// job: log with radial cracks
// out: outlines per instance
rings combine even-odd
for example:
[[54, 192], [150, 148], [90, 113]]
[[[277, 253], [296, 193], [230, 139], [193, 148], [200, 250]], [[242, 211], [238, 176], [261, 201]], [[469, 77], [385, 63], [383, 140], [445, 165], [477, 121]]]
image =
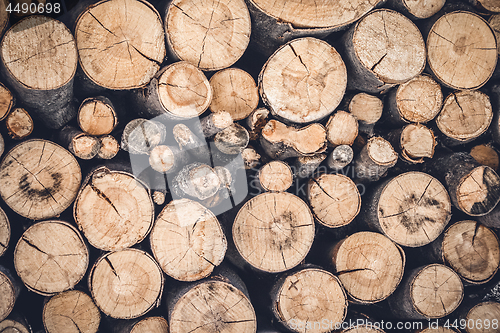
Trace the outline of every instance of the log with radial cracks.
[[94, 97], [85, 99], [80, 106], [77, 118], [78, 124], [83, 131], [90, 135], [98, 136], [110, 134], [117, 124], [118, 119], [112, 102], [107, 98], [103, 96]]
[[0, 299], [0, 323], [10, 314], [13, 309], [17, 299], [22, 289], [22, 284], [18, 277], [12, 274], [10, 270], [0, 265], [0, 295], [3, 295]]

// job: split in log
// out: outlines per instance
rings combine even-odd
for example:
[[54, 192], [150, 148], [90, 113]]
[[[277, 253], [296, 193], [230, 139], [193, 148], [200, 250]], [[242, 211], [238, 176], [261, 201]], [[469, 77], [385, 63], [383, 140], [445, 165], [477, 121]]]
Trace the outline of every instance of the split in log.
[[10, 150], [6, 155], [0, 165], [0, 195], [7, 205], [18, 214], [29, 219], [36, 220], [46, 219], [57, 216], [69, 207], [77, 195], [81, 180], [81, 172], [79, 164], [71, 153], [59, 146], [49, 141], [36, 139], [22, 142]]
[[[165, 57], [166, 53], [164, 38], [165, 34], [160, 16], [154, 7], [146, 1], [138, 0], [105, 0], [89, 6], [79, 17], [75, 25], [75, 37], [78, 49], [80, 65], [88, 79], [99, 86], [113, 90], [140, 88], [146, 85], [159, 69]], [[109, 16], [109, 12], [121, 14]]]
[[421, 33], [412, 21], [400, 13], [387, 9], [379, 9], [371, 12], [353, 25], [343, 37], [343, 41], [346, 51], [346, 62], [350, 76], [348, 87], [371, 93], [381, 92], [397, 84], [403, 83], [420, 74], [424, 69], [426, 57], [425, 44]]
[[309, 179], [307, 195], [311, 209], [318, 222], [327, 227], [332, 228], [336, 228], [344, 226], [348, 224], [357, 216], [360, 211], [361, 205], [361, 197], [356, 185], [351, 179], [346, 176], [338, 174], [324, 174], [316, 178]]
[[438, 12], [445, 4], [446, 0], [433, 0], [429, 1], [423, 0], [389, 0], [389, 4], [390, 6], [406, 15], [412, 19], [424, 19], [429, 18]]
[[[275, 285], [271, 291], [272, 309], [275, 316], [286, 328], [292, 331], [304, 333], [309, 332], [315, 332], [321, 333], [331, 332], [330, 328], [336, 324], [340, 325], [343, 321], [347, 313], [348, 304], [346, 295], [339, 278], [326, 270], [315, 268], [305, 268], [293, 273], [288, 274], [280, 279]], [[324, 328], [324, 322], [325, 317], [330, 322], [335, 323]], [[314, 327], [314, 322], [322, 322], [321, 328]]]
[[242, 56], [248, 45], [250, 39], [251, 23], [248, 9], [243, 0], [216, 2], [205, 0], [198, 2], [193, 1], [174, 0], [169, 5], [164, 19], [167, 43], [174, 58], [184, 60], [205, 71], [214, 71], [230, 67]]
[[16, 108], [9, 113], [5, 121], [6, 126], [10, 137], [17, 140], [24, 139], [32, 133], [34, 126], [33, 120], [29, 114], [25, 109], [21, 108]]
[[232, 155], [239, 154], [244, 149], [248, 146], [249, 140], [249, 134], [247, 130], [242, 126], [234, 122], [233, 124], [220, 131], [215, 135], [214, 139], [215, 145], [219, 151], [225, 154]]
[[294, 164], [295, 168], [294, 175], [299, 178], [309, 178], [314, 175], [315, 172], [322, 162], [326, 159], [327, 155], [322, 153], [311, 156], [298, 156]]
[[259, 77], [259, 88], [262, 99], [269, 107], [272, 114], [288, 122], [301, 123], [308, 123], [322, 119], [331, 114], [340, 103], [343, 97], [347, 83], [347, 74], [345, 65], [340, 55], [334, 48], [324, 41], [313, 38], [307, 37], [294, 40], [281, 47], [272, 55], [263, 67]]
[[184, 198], [188, 196], [196, 200], [204, 200], [209, 198], [216, 194], [220, 187], [220, 180], [217, 174], [213, 168], [205, 164], [195, 162], [182, 168], [172, 180], [170, 185], [170, 189], [175, 196], [174, 199], [179, 198]]
[[11, 229], [9, 220], [7, 216], [4, 211], [0, 208], [0, 257], [4, 254], [7, 249], [11, 236]]
[[493, 73], [497, 62], [497, 45], [494, 33], [492, 29], [483, 18], [471, 12], [461, 11], [455, 11], [441, 16], [433, 25], [427, 37], [428, 64], [437, 79], [444, 85], [453, 89], [478, 89], [487, 82]]
[[114, 333], [169, 333], [169, 327], [167, 321], [162, 317], [146, 317], [146, 318], [139, 320], [127, 321], [121, 322], [114, 326]]
[[487, 166], [491, 168], [497, 172], [499, 165], [499, 156], [495, 149], [491, 146], [482, 144], [473, 147], [470, 152], [470, 155], [479, 163]]
[[347, 112], [343, 111], [338, 111], [330, 117], [326, 125], [327, 137], [328, 141], [335, 147], [339, 145], [347, 145], [351, 146], [354, 142], [358, 134], [358, 123], [356, 117]]
[[293, 174], [292, 170], [288, 164], [284, 162], [280, 161], [271, 161], [263, 166], [258, 173], [258, 178], [260, 186], [264, 191], [279, 192], [286, 191], [292, 185], [293, 181]]
[[26, 230], [18, 242], [14, 252], [14, 265], [18, 275], [29, 290], [42, 295], [52, 295], [73, 288], [84, 276], [89, 263], [89, 253], [82, 237], [75, 227], [68, 223], [60, 221], [43, 221], [35, 224]]
[[498, 331], [498, 323], [500, 316], [500, 303], [494, 302], [482, 302], [469, 309], [460, 319], [465, 321], [466, 324], [461, 327], [465, 326], [465, 332], [470, 333], [481, 333], [492, 332]]
[[469, 4], [470, 3], [477, 8], [477, 9], [487, 13], [500, 13], [500, 5], [497, 1], [493, 0], [468, 0]]
[[121, 143], [121, 148], [131, 154], [148, 154], [156, 146], [164, 141], [166, 133], [165, 127], [162, 123], [155, 121], [139, 118], [137, 118], [129, 122], [125, 127], [122, 134]]
[[105, 251], [115, 251], [129, 247], [143, 240], [152, 228], [154, 219], [154, 208], [148, 188], [131, 174], [119, 171], [112, 171], [105, 167], [100, 167], [87, 176], [75, 201], [73, 214], [76, 223], [92, 246]]
[[205, 138], [209, 138], [233, 124], [233, 118], [229, 112], [223, 111], [216, 111], [218, 112], [213, 112], [206, 116], [200, 119], [200, 125], [202, 133]]
[[213, 92], [213, 98], [209, 108], [213, 112], [225, 111], [230, 113], [234, 121], [245, 119], [257, 108], [259, 101], [259, 93], [255, 82], [251, 75], [241, 69], [235, 68], [229, 68], [218, 72], [213, 75], [210, 80], [210, 84]]
[[394, 150], [391, 144], [381, 137], [371, 137], [354, 160], [354, 170], [356, 178], [363, 181], [376, 181], [385, 176], [387, 170], [395, 165], [398, 159], [398, 155]]
[[50, 128], [60, 128], [76, 115], [76, 109], [73, 103], [73, 81], [77, 66], [78, 58], [77, 50], [73, 36], [67, 27], [62, 23], [49, 17], [37, 15], [25, 18], [14, 25], [7, 31], [0, 46], [1, 52], [2, 70], [6, 80], [15, 91], [21, 100], [26, 103], [46, 126]]
[[269, 114], [269, 110], [265, 108], [260, 108], [255, 110], [248, 116], [246, 120], [246, 124], [249, 130], [250, 140], [256, 140], [260, 137], [262, 129], [265, 125], [267, 123]]
[[101, 315], [99, 310], [90, 296], [83, 292], [78, 290], [71, 290], [55, 295], [44, 304], [42, 317], [44, 326], [47, 333], [97, 333], [101, 319]]
[[103, 96], [94, 97], [85, 99], [80, 106], [77, 118], [78, 124], [82, 130], [89, 135], [98, 136], [110, 134], [116, 126], [118, 121], [117, 114], [111, 101], [107, 98]]
[[[181, 123], [173, 126], [173, 135], [175, 140], [178, 144], [181, 151], [185, 154], [189, 154], [199, 162], [210, 164], [210, 151], [206, 141], [204, 138], [202, 139], [197, 136], [186, 124]], [[179, 158], [184, 159], [180, 155]]]
[[381, 99], [375, 96], [364, 93], [359, 93], [354, 95], [348, 104], [348, 109], [351, 114], [357, 119], [360, 132], [365, 133], [369, 135], [373, 135], [373, 129], [377, 121], [381, 118], [383, 111], [383, 103]]
[[227, 247], [226, 239], [218, 220], [212, 212], [198, 203], [187, 199], [173, 200], [164, 207], [158, 216], [150, 236], [151, 248], [155, 258], [166, 274], [180, 281], [194, 281], [199, 280], [210, 275], [215, 267], [219, 265], [224, 258]]
[[122, 319], [131, 319], [136, 318], [146, 313], [154, 307], [160, 304], [161, 297], [164, 286], [164, 278], [161, 269], [153, 258], [145, 252], [135, 249], [125, 249], [120, 251], [107, 253], [101, 256], [92, 267], [89, 276], [89, 289], [96, 304], [103, 313], [113, 318]]
[[384, 300], [394, 292], [399, 284], [403, 276], [405, 263], [405, 258], [404, 251], [387, 237], [378, 233], [370, 232], [359, 232], [353, 234], [336, 244], [329, 255], [332, 264], [349, 297], [358, 303], [365, 304], [370, 304]]
[[118, 153], [120, 149], [120, 145], [116, 139], [112, 136], [110, 135], [106, 135], [98, 138], [99, 142], [99, 149], [97, 153], [97, 157], [101, 159], [106, 159], [108, 160], [114, 158]]
[[413, 269], [402, 282], [400, 287], [389, 300], [389, 305], [394, 315], [403, 319], [429, 319], [442, 318], [454, 311], [461, 303], [464, 293], [463, 285], [459, 277], [451, 268], [438, 264], [433, 264]]
[[399, 154], [404, 161], [412, 164], [424, 162], [424, 158], [432, 158], [434, 154], [434, 149], [437, 144], [432, 130], [421, 124], [414, 124], [412, 123], [399, 130], [390, 132], [388, 136]]
[[[12, 108], [15, 103], [15, 99], [9, 89], [5, 87], [1, 82], [0, 84], [0, 120], [3, 120], [8, 114]], [[0, 1], [0, 7], [3, 2], [4, 1]]]
[[72, 154], [81, 159], [85, 159], [86, 160], [94, 158], [98, 153], [100, 149], [100, 143], [98, 138], [86, 134], [78, 129], [71, 126], [67, 125], [59, 133], [59, 140], [63, 146], [67, 148]]
[[353, 151], [351, 147], [347, 145], [340, 145], [335, 148], [328, 157], [326, 162], [329, 168], [330, 168], [335, 172], [339, 171], [346, 166], [351, 163], [354, 155]]
[[181, 167], [186, 165], [189, 160], [186, 152], [174, 146], [159, 145], [151, 150], [149, 157], [149, 163], [152, 168], [156, 171], [162, 173], [172, 173], [179, 170]]
[[308, 207], [301, 199], [294, 195], [286, 192], [278, 192], [276, 193], [264, 193], [254, 197], [245, 203], [236, 216], [232, 229], [232, 235], [237, 251], [246, 262], [258, 270], [273, 273], [282, 272], [296, 266], [305, 258], [313, 242], [315, 229], [313, 217]]
[[0, 265], [0, 295], [3, 295], [0, 299], [0, 327], [2, 321], [9, 316], [13, 309], [17, 299], [22, 289], [22, 284], [9, 270], [4, 267]]
[[371, 229], [379, 231], [398, 244], [409, 247], [417, 247], [425, 245], [435, 240], [444, 230], [451, 217], [451, 202], [445, 187], [436, 179], [427, 174], [420, 172], [408, 172], [399, 175], [379, 185], [367, 199], [363, 208], [363, 220]]

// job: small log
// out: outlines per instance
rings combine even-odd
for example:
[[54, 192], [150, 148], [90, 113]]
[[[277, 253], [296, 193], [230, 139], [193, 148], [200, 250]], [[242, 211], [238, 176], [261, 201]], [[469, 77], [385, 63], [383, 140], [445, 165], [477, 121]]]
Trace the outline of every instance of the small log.
[[445, 188], [436, 178], [421, 172], [407, 172], [390, 179], [376, 187], [373, 192], [367, 198], [363, 207], [363, 220], [371, 229], [381, 232], [393, 241], [403, 246], [412, 247], [417, 247], [425, 245], [436, 239], [445, 228], [451, 217], [451, 201]]
[[259, 181], [260, 187], [265, 191], [275, 192], [279, 192], [286, 191], [293, 184], [294, 176], [292, 170], [288, 164], [284, 162], [280, 161], [271, 161], [263, 166], [258, 172], [257, 176]]
[[340, 55], [334, 48], [324, 41], [309, 37], [293, 40], [280, 48], [272, 55], [263, 67], [259, 75], [259, 88], [262, 99], [269, 107], [272, 114], [288, 122], [299, 123], [310, 123], [324, 118], [333, 112], [340, 103], [344, 94], [347, 82], [347, 74], [345, 65]]
[[488, 14], [491, 13], [500, 13], [500, 4], [493, 0], [468, 0], [468, 2], [479, 10]]
[[473, 140], [486, 132], [492, 121], [493, 117], [492, 107], [489, 96], [479, 91], [459, 91], [461, 92], [452, 93], [445, 99], [442, 110], [436, 119], [436, 123], [441, 132], [446, 136], [445, 143], [450, 146], [467, 143]]
[[187, 62], [182, 61], [173, 63], [161, 69], [151, 80], [147, 86], [132, 93], [132, 98], [136, 106], [139, 113], [149, 118], [159, 116], [163, 116], [170, 120], [187, 119], [199, 116], [207, 109], [212, 100], [212, 91], [209, 81], [200, 69]]
[[347, 145], [351, 146], [354, 142], [358, 134], [358, 123], [355, 117], [349, 113], [344, 111], [338, 111], [330, 117], [326, 125], [327, 137], [328, 141], [335, 147], [341, 145]]
[[230, 113], [225, 111], [219, 111], [217, 112], [213, 112], [206, 116], [200, 119], [200, 126], [202, 130], [204, 138], [208, 138], [212, 137], [219, 132], [232, 125], [233, 123], [233, 119]]
[[215, 145], [219, 151], [225, 154], [232, 155], [239, 154], [244, 149], [248, 146], [249, 140], [249, 134], [247, 130], [242, 126], [234, 122], [233, 124], [224, 129], [216, 134], [214, 138]]
[[376, 181], [385, 176], [387, 170], [395, 165], [398, 159], [398, 155], [394, 150], [391, 144], [381, 137], [371, 137], [354, 160], [354, 171], [357, 179], [364, 181]]
[[409, 272], [408, 276], [403, 281], [400, 287], [389, 300], [389, 306], [394, 315], [403, 319], [430, 319], [441, 318], [453, 312], [461, 303], [464, 293], [464, 289], [461, 281], [459, 277], [452, 269], [440, 264], [433, 264], [425, 266], [419, 267]]
[[55, 294], [73, 288], [84, 276], [89, 263], [89, 253], [82, 237], [75, 227], [66, 222], [51, 220], [36, 223], [26, 230], [18, 242], [14, 251], [14, 264], [17, 273], [28, 289], [36, 293], [47, 296]]
[[346, 166], [351, 163], [354, 155], [353, 151], [351, 147], [347, 145], [340, 145], [335, 148], [330, 154], [327, 159], [326, 162], [329, 168], [330, 168], [335, 172], [339, 171]]
[[[232, 227], [232, 235], [237, 251], [244, 261], [260, 271], [276, 273], [285, 271], [296, 266], [305, 258], [313, 242], [315, 229], [313, 217], [306, 203], [296, 196], [286, 192], [260, 194], [246, 202], [239, 211]], [[236, 261], [240, 258], [232, 258]]]
[[149, 164], [155, 171], [168, 174], [177, 171], [188, 163], [189, 159], [186, 152], [174, 146], [158, 145], [150, 152], [149, 159]]
[[177, 174], [169, 185], [173, 195], [175, 195], [174, 199], [179, 198], [184, 198], [187, 196], [196, 200], [203, 200], [211, 197], [216, 194], [220, 187], [220, 180], [217, 174], [213, 168], [205, 164], [196, 162], [183, 167]]
[[407, 0], [389, 0], [388, 3], [389, 6], [402, 13], [414, 20], [423, 19], [429, 18], [438, 12], [445, 4], [446, 0], [417, 1]]
[[268, 120], [269, 110], [265, 108], [260, 108], [255, 110], [248, 116], [246, 120], [246, 124], [249, 130], [250, 140], [257, 140], [259, 137], [263, 127], [264, 127]]
[[93, 247], [106, 251], [114, 251], [129, 247], [143, 240], [152, 228], [154, 219], [154, 209], [149, 190], [144, 184], [131, 174], [119, 171], [112, 171], [105, 167], [100, 167], [88, 175], [81, 188], [75, 201], [73, 212], [75, 222]]
[[[220, 186], [218, 191], [211, 197], [201, 201], [200, 203], [207, 208], [209, 208], [213, 213], [217, 215], [221, 213], [229, 210], [233, 208], [234, 204], [233, 205], [234, 198], [230, 198], [235, 191], [235, 180], [232, 173], [229, 169], [223, 166], [215, 166], [214, 169], [220, 181]], [[240, 185], [244, 186], [246, 190], [248, 185], [245, 179]], [[238, 177], [235, 173], [234, 177]]]
[[11, 229], [9, 220], [3, 209], [0, 208], [0, 257], [4, 254], [8, 247], [11, 236]]
[[348, 84], [348, 89], [357, 89], [370, 93], [382, 92], [395, 85], [403, 83], [420, 74], [424, 69], [426, 57], [425, 44], [421, 33], [412, 21], [400, 13], [387, 9], [379, 9], [371, 12], [356, 23], [343, 36], [342, 41], [346, 49], [346, 55], [345, 59], [350, 77]]
[[237, 68], [229, 68], [217, 72], [211, 77], [210, 82], [213, 93], [213, 98], [209, 108], [213, 112], [225, 111], [230, 113], [234, 121], [245, 119], [257, 108], [259, 101], [259, 93], [255, 81], [249, 73]]
[[358, 123], [359, 131], [366, 134], [371, 135], [373, 134], [373, 129], [378, 120], [381, 118], [383, 111], [383, 103], [381, 99], [375, 96], [364, 93], [358, 93], [352, 97], [348, 104], [348, 111], [357, 119]]
[[0, 299], [0, 327], [3, 320], [9, 316], [13, 309], [17, 299], [22, 289], [22, 284], [17, 277], [16, 277], [6, 268], [0, 265], [0, 293], [2, 296]]
[[42, 220], [57, 216], [69, 207], [77, 195], [81, 180], [81, 172], [80, 167], [73, 155], [63, 148], [49, 141], [37, 139], [21, 142], [9, 151], [0, 164], [0, 194], [5, 203], [18, 214], [32, 220]]
[[446, 325], [450, 327], [439, 326], [439, 322], [433, 321], [435, 322], [428, 322], [427, 326], [427, 328], [425, 324], [422, 325], [423, 329], [418, 329], [413, 332], [415, 333], [456, 333], [459, 331], [458, 330], [451, 328], [454, 326], [450, 325]]
[[[0, 84], [0, 120], [3, 120], [8, 114], [14, 105], [15, 103], [15, 99], [9, 89], [5, 87], [1, 82]], [[5, 1], [0, 1], [0, 6], [2, 5], [1, 4]]]
[[481, 144], [481, 145], [474, 146], [471, 150], [469, 154], [479, 163], [487, 166], [491, 168], [497, 172], [499, 165], [499, 156], [496, 150], [490, 145]]
[[97, 157], [101, 159], [104, 159], [108, 160], [114, 158], [118, 153], [120, 149], [120, 145], [116, 139], [111, 135], [106, 135], [98, 138], [99, 142], [99, 149], [97, 153]]
[[483, 18], [476, 14], [466, 11], [456, 11], [442, 15], [431, 28], [426, 41], [429, 67], [438, 81], [447, 87], [454, 89], [478, 89], [487, 82], [493, 73], [497, 62], [497, 45], [494, 33], [492, 29]]
[[154, 307], [159, 306], [164, 285], [164, 278], [160, 267], [150, 255], [143, 251], [131, 248], [113, 252], [106, 253], [99, 258], [90, 270], [88, 282], [92, 297], [96, 304], [103, 313], [110, 317], [120, 319], [131, 319], [136, 318], [146, 313]]
[[[493, 30], [494, 33], [497, 40], [498, 41], [500, 38], [500, 14], [493, 14], [495, 15], [491, 15], [488, 21], [488, 23]], [[499, 55], [500, 55], [500, 43], [497, 42], [497, 50]]]
[[299, 178], [308, 178], [314, 175], [315, 172], [322, 162], [326, 159], [327, 155], [325, 154], [318, 154], [311, 156], [298, 156], [294, 164], [295, 170], [294, 175]]
[[98, 331], [101, 319], [101, 315], [99, 310], [90, 296], [83, 292], [78, 290], [70, 290], [51, 297], [44, 305], [42, 317], [45, 330], [51, 333], [95, 333]]
[[14, 139], [19, 140], [24, 139], [32, 133], [34, 126], [33, 120], [29, 114], [25, 109], [21, 108], [16, 108], [9, 113], [5, 121], [9, 136]]
[[178, 144], [181, 151], [190, 155], [194, 158], [199, 162], [203, 163], [210, 164], [210, 151], [206, 141], [198, 137], [187, 125], [181, 123], [174, 126], [173, 131], [173, 135], [175, 140]]
[[[160, 64], [164, 61], [166, 52], [164, 39], [165, 35], [160, 15], [152, 5], [145, 1], [111, 0], [113, 1], [102, 1], [88, 6], [78, 18], [75, 25], [75, 37], [78, 49], [80, 64], [85, 76], [95, 84], [102, 87], [115, 90], [140, 88], [146, 85], [160, 68]], [[109, 12], [122, 13], [116, 16], [108, 16]]]
[[361, 205], [361, 197], [356, 185], [351, 179], [346, 176], [338, 174], [324, 174], [316, 178], [311, 178], [308, 183], [307, 196], [311, 209], [317, 221], [321, 224], [329, 228], [337, 228], [350, 224], [360, 211]]
[[167, 43], [173, 58], [186, 61], [205, 71], [214, 71], [230, 67], [242, 56], [248, 45], [250, 38], [251, 24], [249, 12], [243, 0], [225, 2], [222, 8], [219, 4], [206, 0], [196, 3], [189, 1], [174, 0], [169, 4], [164, 18]]
[[[48, 128], [60, 128], [76, 115], [76, 109], [73, 103], [73, 81], [77, 66], [78, 56], [74, 38], [69, 29], [61, 22], [46, 16], [29, 16], [12, 26], [6, 33], [0, 46], [2, 71], [6, 80], [15, 91], [19, 97], [36, 115]], [[18, 32], [23, 31], [23, 38], [19, 39]]]
[[400, 85], [389, 92], [387, 98], [387, 120], [393, 124], [400, 126], [411, 122], [422, 123], [427, 123], [436, 117], [441, 110], [443, 103], [443, 97], [440, 85], [428, 75], [424, 74], [415, 77], [407, 82]]
[[111, 101], [107, 97], [101, 96], [87, 98], [82, 102], [78, 111], [77, 120], [80, 127], [84, 132], [94, 136], [100, 136], [110, 134], [116, 126], [118, 121], [118, 116]]
[[173, 200], [164, 207], [158, 216], [150, 236], [151, 248], [155, 258], [165, 273], [176, 280], [185, 281], [195, 281], [209, 276], [215, 267], [219, 265], [224, 258], [227, 247], [227, 243], [222, 229], [215, 215], [209, 210], [198, 203], [187, 199]]
[[[494, 332], [498, 330], [500, 318], [500, 303], [488, 301], [490, 302], [481, 302], [473, 306], [469, 306], [462, 310], [459, 319], [460, 326], [466, 333], [471, 333]], [[462, 323], [466, 323], [463, 326]]]
[[155, 121], [139, 118], [130, 121], [124, 128], [121, 139], [121, 148], [131, 154], [148, 154], [156, 146], [164, 141], [166, 133], [165, 127], [162, 123]]
[[278, 121], [273, 119], [266, 124], [262, 130], [260, 142], [265, 152], [272, 158], [281, 160], [292, 157], [305, 156], [311, 156], [326, 150], [326, 131], [322, 124], [316, 123], [311, 124], [299, 129], [284, 124]]
[[12, 316], [7, 319], [0, 321], [0, 332], [15, 333], [32, 333], [32, 330], [30, 326], [26, 321], [25, 319], [20, 316], [16, 314], [18, 316]]
[[152, 199], [155, 204], [158, 205], [162, 205], [165, 203], [166, 195], [167, 194], [162, 191], [159, 191], [155, 190], [152, 195]]
[[78, 129], [71, 126], [67, 125], [59, 132], [59, 140], [61, 144], [65, 147], [67, 147], [70, 152], [78, 158], [87, 160], [95, 157], [98, 153], [100, 149], [100, 142], [97, 138], [84, 133]]
[[156, 317], [146, 317], [140, 320], [129, 320], [121, 322], [115, 324], [113, 332], [116, 333], [169, 333], [169, 327], [167, 321], [162, 317], [154, 316]]
[[243, 159], [244, 164], [244, 168], [248, 170], [255, 169], [260, 164], [261, 156], [253, 147], [249, 146], [247, 146], [241, 153], [241, 155]]
[[434, 155], [434, 149], [437, 144], [433, 131], [420, 123], [414, 124], [412, 123], [401, 129], [390, 132], [388, 136], [396, 150], [404, 161], [412, 164], [423, 163], [425, 158], [432, 158]]
[[[274, 315], [278, 321], [288, 329], [295, 332], [330, 332], [330, 326], [325, 329], [324, 324], [324, 319], [334, 323], [333, 325], [342, 323], [346, 316], [348, 306], [346, 294], [338, 277], [325, 270], [311, 267], [299, 270], [285, 275], [276, 282], [271, 291], [272, 310]], [[314, 326], [315, 321], [321, 323], [320, 328]]]

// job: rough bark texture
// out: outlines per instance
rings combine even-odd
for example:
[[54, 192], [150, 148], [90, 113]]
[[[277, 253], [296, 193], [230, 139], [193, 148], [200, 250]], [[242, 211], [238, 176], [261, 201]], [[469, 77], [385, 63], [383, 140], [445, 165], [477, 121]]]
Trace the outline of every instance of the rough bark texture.
[[71, 126], [67, 125], [59, 133], [59, 140], [61, 144], [77, 157], [81, 159], [91, 159], [95, 157], [98, 153], [100, 149], [100, 140], [92, 136], [86, 134], [78, 129]]
[[398, 155], [394, 150], [391, 144], [381, 137], [371, 137], [354, 160], [354, 169], [356, 178], [362, 181], [367, 181], [371, 182], [376, 181], [385, 176], [388, 169], [392, 167], [397, 163]]
[[248, 146], [249, 140], [249, 134], [247, 130], [242, 126], [236, 123], [234, 123], [216, 134], [214, 138], [215, 145], [219, 151], [225, 154], [232, 155], [239, 154], [244, 149]]
[[327, 155], [322, 153], [311, 156], [299, 156], [296, 160], [294, 164], [295, 168], [295, 176], [299, 178], [308, 178], [312, 176], [323, 161], [326, 159]]

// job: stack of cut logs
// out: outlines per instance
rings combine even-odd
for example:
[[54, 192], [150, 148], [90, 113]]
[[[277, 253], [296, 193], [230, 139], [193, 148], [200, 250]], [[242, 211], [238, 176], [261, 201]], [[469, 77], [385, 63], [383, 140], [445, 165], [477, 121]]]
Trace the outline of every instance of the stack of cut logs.
[[500, 124], [500, 1], [490, 0], [273, 0], [82, 0], [64, 5], [48, 16], [50, 0], [0, 0], [0, 333], [265, 333], [290, 332], [387, 333], [394, 332], [500, 333], [500, 178], [499, 174]]

